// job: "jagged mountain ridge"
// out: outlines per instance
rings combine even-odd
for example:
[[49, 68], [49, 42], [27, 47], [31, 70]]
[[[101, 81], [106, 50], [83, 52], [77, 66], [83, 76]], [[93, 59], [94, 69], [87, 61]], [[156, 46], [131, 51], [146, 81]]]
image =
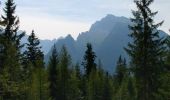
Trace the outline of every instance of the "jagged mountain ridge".
[[[124, 17], [117, 17], [110, 14], [98, 21], [92, 25], [89, 31], [80, 33], [76, 40], [73, 39], [71, 35], [69, 35], [66, 37], [58, 40], [55, 44], [59, 51], [63, 44], [64, 45], [67, 47], [68, 51], [72, 58], [73, 63], [77, 63], [77, 62], [81, 64], [81, 63], [83, 59], [84, 53], [86, 49], [86, 45], [87, 43], [91, 43], [93, 46], [95, 53], [96, 51], [97, 58], [96, 63], [99, 59], [102, 61], [104, 69], [110, 72], [113, 72], [115, 69], [116, 62], [119, 56], [121, 55], [125, 57], [125, 58], [129, 58], [124, 50], [124, 47], [126, 47], [129, 41], [130, 42], [131, 41], [130, 37], [128, 35], [130, 32], [128, 28], [128, 25], [131, 23], [129, 19]], [[51, 51], [49, 51], [45, 58], [46, 58], [46, 62], [48, 62], [48, 59], [51, 54]], [[165, 32], [161, 31], [161, 36], [165, 36], [166, 34]]]
[[[55, 44], [58, 49], [59, 52], [61, 48], [64, 44], [67, 47], [68, 51], [72, 58], [72, 61], [74, 64], [78, 62], [80, 65], [83, 59], [84, 53], [86, 49], [86, 45], [87, 43], [91, 43], [93, 46], [93, 48], [97, 56], [96, 63], [99, 59], [102, 61], [104, 69], [110, 72], [113, 72], [115, 68], [116, 62], [119, 56], [121, 55], [125, 57], [125, 58], [129, 58], [123, 48], [127, 46], [128, 42], [132, 41], [131, 40], [129, 36], [128, 38], [128, 35], [130, 32], [128, 28], [128, 25], [131, 23], [129, 19], [124, 17], [117, 17], [110, 14], [93, 24], [89, 30], [89, 31], [84, 32], [80, 33], [76, 40], [75, 41], [71, 35], [69, 35], [64, 38], [59, 38], [57, 41], [56, 39], [52, 40], [40, 40], [40, 44], [42, 47], [42, 51], [44, 52], [45, 56], [45, 62], [47, 63], [51, 54], [52, 46]], [[28, 35], [26, 35], [21, 41], [21, 43], [26, 43], [27, 41]], [[165, 32], [161, 31], [160, 32], [160, 37], [168, 35]], [[24, 31], [19, 31], [22, 32]]]
[[[124, 47], [126, 47], [129, 41], [130, 43], [131, 39], [128, 35], [130, 32], [129, 28], [128, 27], [131, 23], [129, 19], [124, 17], [117, 17], [110, 14], [98, 21], [92, 25], [89, 31], [80, 33], [76, 40], [73, 39], [71, 35], [69, 35], [66, 37], [58, 40], [55, 44], [59, 51], [63, 44], [64, 45], [67, 47], [68, 51], [72, 58], [73, 63], [77, 63], [77, 62], [81, 64], [81, 63], [83, 59], [84, 53], [86, 49], [86, 45], [87, 43], [91, 43], [93, 46], [95, 53], [96, 51], [97, 58], [96, 63], [99, 59], [102, 61], [104, 69], [110, 72], [113, 72], [115, 69], [116, 62], [119, 56], [121, 55], [128, 59], [128, 57], [125, 51], [124, 52]], [[50, 55], [51, 55], [51, 51], [49, 51], [45, 58], [47, 63]], [[161, 31], [161, 36], [165, 36], [166, 34], [165, 32]]]
[[[74, 64], [78, 62], [80, 65], [83, 59], [84, 53], [86, 49], [86, 45], [87, 43], [91, 43], [93, 46], [93, 48], [96, 53], [97, 57], [96, 62], [100, 59], [102, 61], [104, 69], [110, 72], [113, 72], [115, 68], [116, 62], [119, 56], [121, 55], [125, 57], [125, 58], [129, 58], [123, 48], [127, 46], [128, 42], [132, 41], [131, 40], [129, 36], [128, 38], [128, 33], [130, 33], [129, 28], [128, 30], [128, 25], [131, 23], [129, 19], [124, 17], [117, 17], [110, 14], [93, 24], [92, 25], [89, 31], [80, 33], [76, 40], [75, 41], [71, 35], [66, 36], [65, 38], [61, 38], [57, 40], [56, 39], [52, 40], [40, 40], [40, 41], [42, 48], [43, 53], [44, 51], [45, 57], [45, 62], [47, 63], [51, 54], [52, 46], [55, 44], [58, 49], [59, 52], [61, 48], [64, 44], [67, 47], [68, 51], [72, 58], [72, 61]], [[21, 43], [26, 43], [27, 41], [28, 35], [27, 35], [22, 39]], [[162, 31], [160, 31], [160, 37], [168, 35], [164, 32]]]

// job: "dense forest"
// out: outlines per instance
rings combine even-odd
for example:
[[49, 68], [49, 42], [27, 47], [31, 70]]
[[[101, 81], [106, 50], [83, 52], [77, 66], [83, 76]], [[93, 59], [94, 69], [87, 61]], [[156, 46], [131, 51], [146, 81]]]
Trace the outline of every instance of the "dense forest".
[[[170, 37], [160, 37], [159, 34], [158, 29], [164, 22], [156, 23], [155, 24], [154, 17], [158, 12], [154, 12], [150, 9], [150, 5], [155, 1], [153, 0], [134, 0], [138, 10], [132, 11], [133, 17], [130, 21], [134, 24], [128, 26], [132, 33], [126, 34], [131, 37], [133, 41], [127, 45], [124, 49], [129, 55], [130, 59], [126, 60], [121, 54], [117, 61], [116, 71], [113, 73], [109, 73], [102, 69], [105, 66], [102, 66], [102, 59], [96, 62], [96, 55], [91, 44], [87, 43], [86, 49], [82, 63], [72, 64], [71, 57], [67, 51], [67, 49], [64, 45], [61, 50], [57, 52], [57, 49], [54, 44], [48, 65], [44, 63], [44, 55], [41, 50], [40, 41], [36, 36], [34, 30], [28, 38], [28, 43], [24, 44], [21, 44], [21, 39], [24, 37], [25, 33], [18, 33], [19, 27], [19, 17], [15, 15], [16, 5], [14, 0], [6, 0], [5, 6], [3, 10], [4, 14], [1, 16], [0, 25], [1, 29], [0, 30], [0, 100], [170, 100]], [[23, 53], [21, 50], [25, 45], [26, 49]], [[80, 69], [80, 65], [84, 67], [84, 70]]]

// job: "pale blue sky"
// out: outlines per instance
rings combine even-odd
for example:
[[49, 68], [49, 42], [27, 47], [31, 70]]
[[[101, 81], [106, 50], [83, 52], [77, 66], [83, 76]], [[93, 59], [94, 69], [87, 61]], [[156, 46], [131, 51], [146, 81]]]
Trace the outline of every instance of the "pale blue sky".
[[[135, 4], [134, 6], [133, 0], [15, 0], [17, 5], [17, 9], [16, 14], [20, 17], [21, 25], [20, 29], [25, 30], [28, 34], [30, 33], [32, 29], [34, 29], [38, 36], [42, 39], [50, 39], [57, 38], [62, 36], [66, 36], [68, 34], [72, 34], [75, 39], [79, 33], [85, 31], [89, 30], [90, 27], [95, 21], [100, 19], [108, 14], [112, 14], [118, 16], [132, 17], [131, 16], [131, 10], [135, 8]], [[159, 11], [158, 16], [157, 14], [156, 21], [166, 20], [165, 21], [165, 22], [161, 29], [167, 32], [170, 27], [170, 14], [168, 8], [169, 10], [170, 4], [170, 0], [155, 0], [154, 4], [152, 6], [153, 10]], [[5, 0], [1, 0], [3, 5]]]

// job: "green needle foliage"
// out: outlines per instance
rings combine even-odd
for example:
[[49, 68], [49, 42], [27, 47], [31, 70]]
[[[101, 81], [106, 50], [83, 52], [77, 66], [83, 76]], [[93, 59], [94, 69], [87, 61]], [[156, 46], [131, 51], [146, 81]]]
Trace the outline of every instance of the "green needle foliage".
[[130, 26], [129, 27], [132, 32], [128, 35], [134, 40], [130, 43], [129, 43], [127, 48], [126, 49], [127, 52], [131, 58], [132, 67], [134, 74], [134, 75], [136, 82], [137, 90], [137, 94], [138, 100], [155, 100], [155, 96], [154, 96], [157, 91], [160, 84], [159, 77], [161, 72], [163, 68], [162, 63], [163, 55], [165, 51], [164, 45], [164, 41], [163, 39], [159, 37], [158, 27], [162, 25], [163, 22], [156, 24], [155, 25], [154, 16], [159, 12], [152, 12], [150, 8], [149, 9], [150, 4], [152, 4], [154, 0], [136, 0], [134, 1], [137, 7], [137, 9], [136, 11], [132, 11], [134, 18], [131, 18], [132, 25]]

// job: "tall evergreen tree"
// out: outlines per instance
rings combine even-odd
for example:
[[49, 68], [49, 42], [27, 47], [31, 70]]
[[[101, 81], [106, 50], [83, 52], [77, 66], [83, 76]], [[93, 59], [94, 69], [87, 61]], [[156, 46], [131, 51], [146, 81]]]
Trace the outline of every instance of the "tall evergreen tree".
[[103, 89], [102, 100], [112, 100], [113, 98], [113, 90], [112, 79], [109, 74], [110, 73], [106, 73], [106, 75], [104, 75], [104, 80]]
[[50, 58], [49, 64], [48, 67], [48, 72], [49, 70], [48, 76], [49, 86], [50, 98], [53, 100], [57, 100], [57, 99], [56, 95], [58, 90], [57, 89], [57, 81], [58, 77], [57, 79], [58, 75], [57, 68], [59, 64], [59, 60], [57, 50], [55, 46], [55, 44], [53, 47], [52, 54]]
[[[25, 34], [23, 31], [20, 35], [18, 32], [19, 26], [19, 19], [16, 15], [15, 17], [15, 12], [16, 6], [13, 0], [7, 0], [5, 4], [5, 8], [4, 9], [5, 14], [6, 15], [2, 16], [3, 21], [5, 24], [4, 23], [5, 28], [5, 32], [3, 32], [2, 37], [3, 38], [5, 39], [6, 43], [4, 43], [4, 47], [4, 48], [8, 49], [6, 48], [8, 47], [5, 47], [6, 46], [10, 44], [11, 45], [15, 47], [17, 51], [17, 53], [18, 55], [16, 56], [20, 57], [20, 49], [25, 45], [21, 44], [20, 43], [20, 42], [22, 38]], [[17, 60], [16, 58], [15, 60]]]
[[120, 56], [117, 62], [116, 72], [115, 75], [116, 80], [120, 86], [121, 82], [122, 84], [122, 80], [126, 77], [124, 76], [127, 76], [127, 71], [126, 64], [126, 60], [125, 59], [123, 60], [121, 56]]
[[39, 39], [35, 36], [34, 29], [31, 34], [28, 38], [28, 43], [26, 45], [27, 50], [26, 50], [24, 54], [26, 55], [27, 62], [31, 62], [35, 68], [36, 65], [36, 62], [41, 59], [42, 61], [43, 59], [43, 53], [42, 53]]
[[84, 60], [82, 63], [83, 67], [84, 65], [85, 71], [86, 76], [89, 76], [92, 70], [96, 70], [96, 65], [95, 60], [96, 56], [94, 50], [93, 52], [92, 45], [89, 43], [87, 43], [87, 50], [85, 51]]
[[107, 72], [105, 75], [104, 71], [98, 70], [98, 69], [96, 70], [92, 70], [92, 72], [90, 74], [89, 78], [87, 82], [87, 100], [112, 100], [113, 91], [111, 79], [112, 79]]
[[161, 61], [163, 52], [164, 52], [163, 42], [164, 40], [163, 39], [159, 37], [159, 33], [157, 30], [157, 29], [162, 23], [155, 24], [153, 17], [158, 13], [156, 12], [152, 12], [150, 8], [148, 7], [155, 1], [153, 0], [136, 0], [134, 1], [137, 7], [137, 11], [132, 11], [134, 18], [131, 18], [131, 20], [133, 24], [130, 26], [129, 27], [132, 32], [129, 36], [134, 39], [133, 40], [132, 42], [128, 44], [128, 48], [126, 48], [127, 53], [130, 55], [131, 59], [132, 67], [133, 65], [132, 70], [134, 71], [135, 81], [136, 79], [137, 93], [137, 99], [140, 100], [156, 100], [153, 98], [155, 98], [154, 94], [157, 92], [159, 84], [159, 81], [158, 81], [160, 73], [162, 69], [162, 63]]
[[21, 78], [21, 56], [22, 58], [20, 50], [23, 46], [20, 42], [22, 38], [24, 35], [24, 33], [19, 34], [18, 32], [19, 26], [19, 19], [16, 15], [15, 17], [15, 10], [16, 6], [13, 0], [7, 0], [5, 4], [4, 12], [5, 12], [4, 16], [2, 16], [2, 20], [4, 28], [0, 36], [0, 49], [1, 47], [0, 53], [1, 51], [0, 55], [2, 60], [0, 61], [1, 63], [1, 71], [5, 73], [2, 74], [1, 72], [1, 75], [2, 79], [5, 79], [4, 85], [2, 90], [3, 94], [3, 99], [20, 99], [22, 93], [20, 93], [21, 91], [21, 84], [19, 83], [22, 83]]
[[30, 83], [28, 86], [30, 88], [34, 88], [31, 86], [34, 86], [35, 91], [31, 91], [29, 92], [34, 92], [29, 94], [34, 94], [36, 95], [31, 95], [35, 98], [41, 100], [47, 97], [44, 96], [46, 95], [44, 95], [47, 89], [47, 88], [45, 81], [46, 80], [48, 79], [46, 77], [45, 79], [46, 72], [44, 68], [45, 68], [44, 65], [44, 56], [42, 51], [41, 50], [40, 42], [38, 38], [35, 35], [34, 31], [32, 31], [32, 32], [28, 38], [28, 43], [26, 45], [26, 51], [24, 53], [24, 59], [23, 64], [24, 62], [24, 66], [23, 68], [27, 79]]
[[78, 75], [76, 71], [77, 70], [73, 68], [71, 71], [69, 80], [68, 81], [69, 87], [67, 91], [68, 91], [68, 99], [71, 98], [74, 100], [81, 100], [81, 95], [80, 84], [81, 80], [78, 78], [81, 77], [76, 75]]
[[13, 0], [7, 0], [5, 3], [5, 8], [3, 9], [5, 13], [6, 14], [2, 15], [2, 19], [1, 24], [2, 25], [6, 28], [1, 30], [0, 39], [0, 50], [1, 54], [0, 52], [1, 59], [3, 59], [3, 61], [1, 60], [2, 67], [4, 62], [7, 57], [6, 55], [8, 55], [6, 54], [10, 55], [7, 53], [9, 48], [12, 47], [15, 49], [17, 49], [13, 53], [16, 57], [17, 59], [12, 58], [18, 62], [20, 62], [21, 58], [21, 56], [20, 49], [25, 45], [21, 44], [20, 43], [20, 42], [22, 38], [25, 34], [24, 32], [20, 34], [18, 33], [19, 25], [19, 19], [16, 15], [15, 17], [15, 12], [16, 6]]
[[63, 46], [60, 53], [60, 59], [59, 70], [58, 68], [59, 72], [58, 85], [58, 89], [57, 98], [61, 100], [67, 100], [71, 99], [67, 97], [70, 95], [67, 93], [69, 93], [68, 88], [69, 90], [69, 82], [70, 74], [69, 69], [71, 62], [71, 58], [67, 51], [66, 47], [64, 46]]

